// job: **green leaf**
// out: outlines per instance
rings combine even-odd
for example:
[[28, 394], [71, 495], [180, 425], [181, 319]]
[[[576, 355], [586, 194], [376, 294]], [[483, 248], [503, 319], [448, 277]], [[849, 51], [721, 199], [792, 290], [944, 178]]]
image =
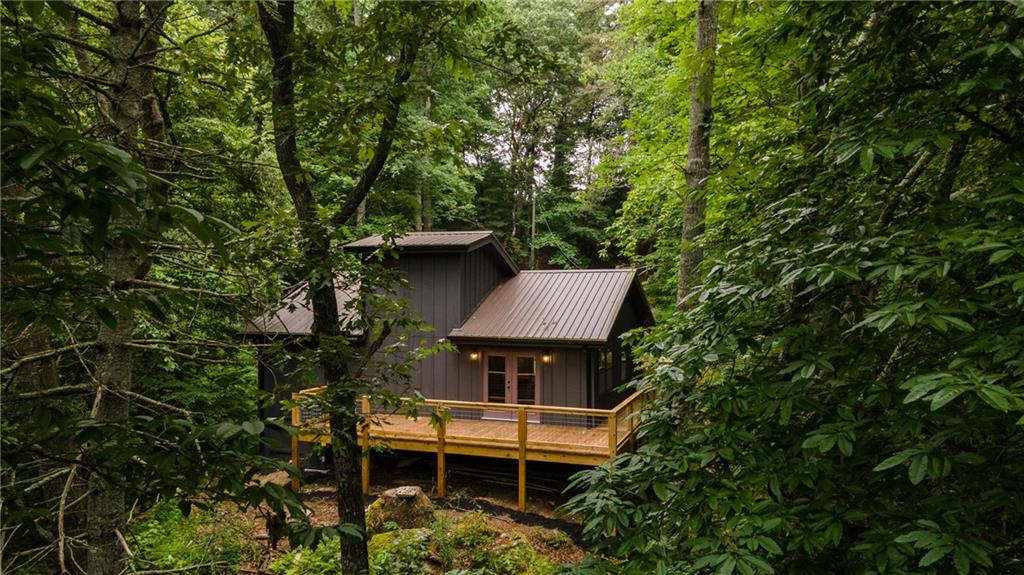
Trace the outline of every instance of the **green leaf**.
[[931, 549], [920, 561], [918, 566], [926, 567], [938, 561], [948, 554], [952, 549], [948, 544]]
[[931, 411], [935, 411], [941, 408], [963, 393], [967, 389], [961, 386], [952, 386], [940, 390], [931, 396], [931, 402], [930, 407]]
[[782, 555], [782, 550], [780, 546], [772, 539], [766, 536], [758, 536], [757, 540], [760, 544], [760, 545], [773, 554], [778, 555]]
[[801, 447], [806, 449], [818, 447], [826, 438], [826, 436], [816, 434], [811, 436], [804, 440]]
[[892, 468], [905, 462], [916, 452], [912, 450], [904, 450], [887, 458], [873, 468], [873, 471], [881, 471]]
[[1006, 412], [1011, 408], [1010, 401], [1012, 396], [1006, 389], [1000, 386], [990, 384], [986, 384], [975, 392], [987, 403], [991, 406], [1001, 411]]
[[116, 316], [107, 308], [103, 306], [96, 306], [95, 311], [102, 322], [111, 330], [116, 330], [118, 323]]
[[927, 469], [928, 457], [924, 454], [919, 454], [913, 458], [908, 470], [908, 476], [912, 484], [917, 485], [924, 479]]
[[865, 173], [869, 173], [872, 171], [874, 164], [874, 158], [875, 154], [873, 148], [869, 147], [866, 147], [861, 150], [859, 159], [860, 167]]
[[[47, 153], [53, 149], [53, 143], [45, 143], [20, 159], [18, 163], [19, 167], [23, 170], [27, 170], [31, 168]], [[36, 4], [34, 1], [29, 4]]]
[[997, 264], [1002, 262], [1008, 259], [1015, 254], [1015, 251], [1011, 249], [1004, 249], [993, 252], [988, 259], [990, 264]]
[[265, 426], [264, 422], [258, 421], [246, 421], [241, 424], [241, 428], [247, 433], [251, 435], [259, 435], [264, 430]]
[[962, 547], [957, 547], [954, 553], [954, 563], [959, 575], [968, 575], [970, 571], [970, 562], [967, 554]]
[[660, 483], [656, 483], [652, 486], [654, 491], [659, 500], [663, 501], [667, 501], [670, 495], [670, 492], [666, 484]]

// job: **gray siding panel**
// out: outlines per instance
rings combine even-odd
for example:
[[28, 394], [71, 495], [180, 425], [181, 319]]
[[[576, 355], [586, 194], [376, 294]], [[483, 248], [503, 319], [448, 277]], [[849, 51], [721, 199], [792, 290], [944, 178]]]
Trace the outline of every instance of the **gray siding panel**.
[[493, 256], [485, 249], [479, 249], [466, 253], [463, 259], [463, 292], [460, 322], [466, 319], [492, 290], [505, 278], [505, 273]]
[[[462, 284], [460, 255], [456, 253], [426, 253], [420, 254], [406, 253], [399, 259], [399, 266], [410, 286], [403, 294], [410, 302], [410, 311], [427, 323], [433, 330], [411, 334], [411, 343], [417, 345], [421, 339], [424, 346], [434, 346], [452, 329], [461, 323]], [[412, 375], [412, 385], [428, 398], [452, 398], [457, 392], [458, 359], [453, 352], [442, 352], [423, 359], [414, 369]]]

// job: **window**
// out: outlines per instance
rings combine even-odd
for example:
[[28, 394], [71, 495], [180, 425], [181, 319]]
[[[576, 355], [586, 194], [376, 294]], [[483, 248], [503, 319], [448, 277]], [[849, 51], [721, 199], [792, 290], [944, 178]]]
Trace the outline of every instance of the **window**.
[[605, 394], [610, 392], [613, 387], [613, 354], [611, 349], [603, 349], [598, 352], [597, 365], [597, 388], [599, 394]]
[[621, 352], [620, 368], [621, 378], [621, 382], [625, 383], [631, 380], [634, 374], [632, 357], [630, 348], [626, 345], [621, 345]]

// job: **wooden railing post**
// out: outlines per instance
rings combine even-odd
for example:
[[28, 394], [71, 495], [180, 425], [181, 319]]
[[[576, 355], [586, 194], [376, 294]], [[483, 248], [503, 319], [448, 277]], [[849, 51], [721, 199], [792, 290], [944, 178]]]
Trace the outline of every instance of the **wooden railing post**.
[[618, 441], [617, 432], [617, 412], [614, 411], [608, 415], [608, 426], [609, 436], [608, 440], [609, 454], [609, 465], [614, 469], [614, 461], [617, 454]]
[[[292, 425], [295, 429], [295, 433], [291, 438], [291, 464], [298, 470], [301, 476], [300, 457], [300, 451], [299, 428], [301, 424], [301, 410], [298, 404], [299, 394], [293, 392], [292, 396], [293, 402], [296, 402], [292, 409], [291, 416], [291, 421]], [[300, 485], [300, 477], [294, 477], [290, 480], [293, 491], [298, 492]]]
[[361, 477], [362, 491], [364, 495], [369, 493], [370, 489], [370, 445], [369, 443], [371, 407], [369, 397], [363, 397], [361, 401], [364, 418], [362, 425], [360, 441], [362, 446]]
[[525, 511], [526, 505], [526, 466], [527, 424], [527, 416], [525, 407], [518, 407], [518, 414], [518, 507], [519, 511]]
[[447, 409], [443, 404], [437, 407], [438, 420], [437, 433], [438, 440], [437, 445], [437, 488], [438, 496], [442, 498], [446, 496], [446, 480], [445, 457], [446, 425]]

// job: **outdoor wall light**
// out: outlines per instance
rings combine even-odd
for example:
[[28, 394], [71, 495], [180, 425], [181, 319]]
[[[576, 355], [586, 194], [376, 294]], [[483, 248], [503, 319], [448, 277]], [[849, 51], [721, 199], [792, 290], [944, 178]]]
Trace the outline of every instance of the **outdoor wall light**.
[[550, 364], [552, 361], [552, 355], [548, 352], [544, 352], [544, 353], [541, 357], [541, 359], [542, 363], [546, 364]]
[[475, 361], [479, 360], [480, 354], [476, 351], [472, 351], [469, 353], [469, 357], [470, 361]]

